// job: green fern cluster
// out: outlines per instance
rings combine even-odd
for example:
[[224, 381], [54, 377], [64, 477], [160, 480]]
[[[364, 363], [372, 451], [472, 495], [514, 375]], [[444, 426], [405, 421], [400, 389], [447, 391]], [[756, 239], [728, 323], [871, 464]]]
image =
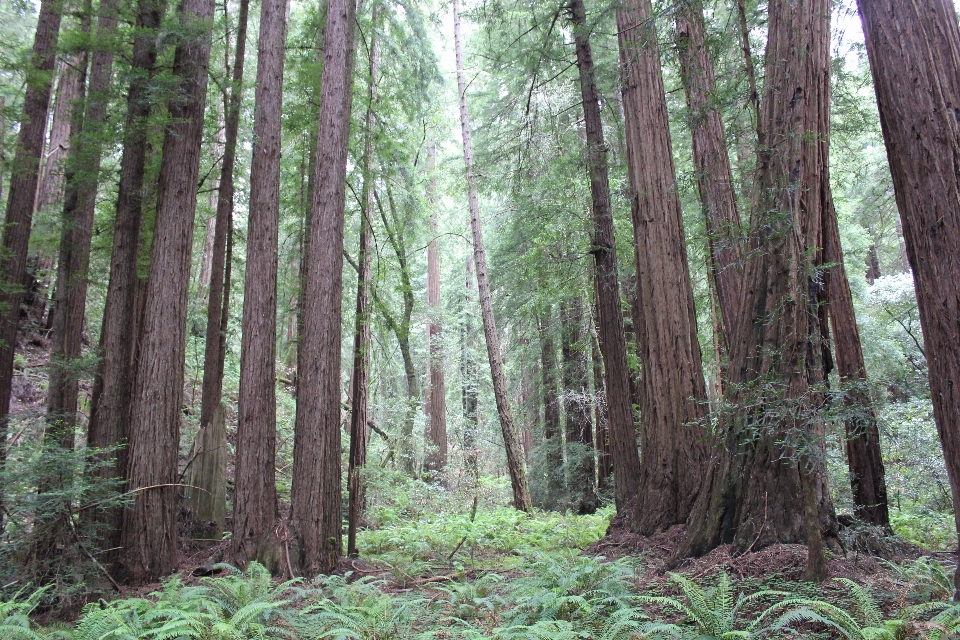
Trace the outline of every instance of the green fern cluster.
[[284, 607], [289, 602], [279, 598], [294, 583], [290, 582], [274, 585], [268, 571], [257, 563], [252, 563], [245, 573], [224, 565], [231, 573], [224, 577], [203, 579], [201, 587], [187, 587], [176, 577], [168, 581], [161, 592], [153, 594], [156, 600], [135, 598], [116, 601], [108, 604], [91, 604], [86, 607], [71, 640], [264, 640], [277, 638], [294, 639], [298, 637], [286, 621]]

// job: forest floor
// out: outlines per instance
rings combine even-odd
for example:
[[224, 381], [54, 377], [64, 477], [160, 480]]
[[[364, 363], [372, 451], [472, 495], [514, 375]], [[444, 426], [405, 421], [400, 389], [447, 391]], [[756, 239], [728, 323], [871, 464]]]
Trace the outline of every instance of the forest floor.
[[[632, 534], [610, 507], [586, 516], [539, 511], [530, 517], [507, 507], [509, 488], [505, 478], [481, 478], [479, 485], [450, 476], [444, 486], [411, 479], [394, 469], [372, 468], [368, 477], [367, 527], [359, 534], [360, 557], [342, 559], [336, 575], [282, 585], [256, 568], [243, 574], [227, 566], [212, 567], [230, 544], [182, 540], [179, 575], [165, 582], [111, 593], [108, 585], [90, 585], [86, 596], [74, 589], [58, 615], [66, 623], [49, 625], [56, 613], [50, 609], [33, 630], [75, 640], [102, 636], [83, 635], [104, 616], [108, 639], [162, 637], [161, 626], [204, 614], [206, 622], [196, 622], [197, 634], [170, 637], [254, 637], [267, 628], [265, 637], [393, 639], [410, 638], [721, 638], [725, 632], [754, 630], [753, 637], [856, 638], [885, 637], [869, 630], [900, 629], [892, 638], [949, 637], [942, 630], [960, 625], [960, 608], [954, 608], [953, 618], [929, 622], [952, 594], [953, 555], [930, 551], [871, 527], [847, 527], [840, 532], [846, 552], [828, 554], [830, 579], [820, 585], [801, 582], [807, 549], [800, 545], [775, 545], [734, 557], [728, 545], [667, 570], [685, 531], [681, 525], [647, 538]], [[15, 424], [26, 426], [11, 433], [11, 447], [28, 446], [39, 438], [29, 426], [41, 424], [49, 345], [42, 332], [26, 332], [18, 347], [12, 410]], [[203, 635], [203, 624], [235, 626], [236, 636]], [[0, 637], [7, 638], [4, 617], [19, 610], [0, 596]], [[101, 597], [101, 605], [80, 606]], [[244, 620], [243, 611], [256, 613]]]

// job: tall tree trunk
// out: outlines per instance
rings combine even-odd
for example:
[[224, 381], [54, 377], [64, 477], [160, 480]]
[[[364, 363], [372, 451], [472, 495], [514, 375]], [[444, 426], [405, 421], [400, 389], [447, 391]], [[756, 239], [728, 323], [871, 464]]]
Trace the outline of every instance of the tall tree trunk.
[[486, 257], [479, 217], [479, 204], [473, 165], [473, 151], [466, 95], [466, 84], [463, 57], [463, 42], [460, 25], [458, 0], [453, 1], [453, 12], [461, 127], [473, 242], [474, 257], [482, 318], [495, 397], [505, 446], [507, 462], [513, 493], [513, 505], [518, 510], [528, 512], [532, 510], [521, 445], [510, 405], [501, 354], [500, 343], [493, 314], [490, 286], [487, 272]]
[[63, 202], [66, 168], [66, 162], [70, 154], [74, 135], [73, 123], [76, 103], [84, 98], [80, 84], [83, 53], [67, 53], [61, 55], [57, 67], [57, 85], [53, 106], [53, 112], [39, 179], [34, 211], [38, 214], [45, 213], [52, 214], [55, 206]]
[[570, 5], [571, 20], [575, 28], [576, 51], [587, 140], [587, 159], [591, 189], [594, 230], [592, 252], [594, 256], [600, 342], [605, 370], [606, 401], [609, 436], [609, 453], [613, 462], [616, 508], [620, 512], [640, 490], [639, 479], [640, 462], [636, 444], [636, 433], [630, 394], [630, 377], [626, 354], [626, 346], [620, 297], [615, 238], [608, 174], [607, 149], [603, 134], [599, 94], [596, 85], [593, 59], [586, 24], [585, 6], [582, 0], [573, 0]]
[[[102, 361], [94, 383], [88, 432], [88, 445], [99, 449], [114, 449], [115, 463], [101, 466], [98, 473], [104, 480], [127, 476], [129, 425], [135, 364], [134, 355], [139, 338], [140, 316], [136, 302], [140, 281], [137, 272], [143, 201], [143, 187], [148, 147], [148, 121], [152, 108], [149, 96], [157, 58], [157, 32], [166, 9], [166, 0], [139, 0], [131, 65], [134, 71], [127, 95], [127, 106], [113, 236], [110, 273], [99, 344]], [[120, 539], [122, 510], [115, 508], [94, 514], [95, 519], [105, 526], [101, 547], [110, 550], [109, 560], [116, 560]]]
[[[833, 267], [825, 274], [828, 313], [833, 329], [834, 349], [845, 411], [845, 444], [855, 515], [864, 522], [889, 529], [890, 525], [885, 478], [877, 419], [866, 382], [866, 368], [850, 288], [845, 269], [837, 216], [829, 180], [829, 102], [830, 82], [829, 73], [825, 79], [827, 96], [823, 125], [826, 130], [820, 140], [822, 170], [821, 203], [823, 262]], [[823, 61], [829, 70], [830, 58]]]
[[234, 522], [232, 555], [235, 563], [243, 566], [256, 558], [276, 572], [279, 561], [273, 529], [279, 515], [277, 502], [275, 468], [276, 430], [276, 341], [282, 96], [288, 0], [263, 0], [261, 6], [254, 122], [253, 151], [251, 159], [250, 195], [242, 328], [237, 445], [235, 468]]
[[180, 89], [169, 105], [171, 120], [165, 132], [158, 188], [158, 203], [142, 329], [143, 341], [136, 368], [129, 436], [128, 478], [131, 490], [136, 491], [131, 507], [124, 513], [121, 542], [123, 553], [120, 561], [123, 577], [134, 585], [154, 581], [177, 568], [176, 530], [177, 474], [185, 354], [187, 302], [201, 144], [211, 42], [211, 25], [214, 9], [214, 0], [184, 0], [180, 7], [180, 23], [187, 33], [177, 46], [173, 67]]
[[440, 320], [442, 313], [440, 295], [440, 273], [438, 231], [438, 219], [435, 200], [436, 182], [435, 168], [436, 160], [436, 143], [431, 139], [428, 144], [428, 154], [427, 167], [429, 174], [427, 201], [431, 208], [430, 225], [432, 236], [427, 255], [427, 299], [429, 316], [428, 335], [428, 342], [430, 366], [430, 391], [427, 402], [429, 418], [429, 442], [431, 450], [426, 459], [426, 470], [430, 472], [440, 472], [447, 465], [446, 396], [444, 373], [444, 353]]
[[[89, 51], [82, 50], [70, 55], [71, 64], [62, 70], [61, 82], [72, 85], [68, 137], [70, 141], [68, 157], [62, 161], [63, 181], [67, 186], [61, 217], [61, 235], [56, 289], [53, 297], [54, 319], [51, 341], [49, 378], [46, 402], [46, 423], [43, 438], [44, 451], [59, 457], [73, 451], [75, 444], [76, 414], [79, 388], [76, 363], [80, 355], [86, 287], [86, 267], [92, 230], [92, 217], [88, 225], [77, 219], [76, 181], [81, 167], [79, 154], [84, 126], [84, 109]], [[42, 585], [55, 578], [56, 568], [63, 549], [70, 541], [70, 502], [63, 492], [72, 480], [72, 465], [57, 465], [39, 479], [31, 551], [34, 576]], [[80, 19], [80, 29], [89, 37], [92, 9], [90, 0], [85, 0]]]
[[[960, 32], [954, 7], [948, 0], [922, 0], [908, 4], [891, 0], [858, 0], [879, 109], [880, 119], [908, 256], [914, 274], [935, 419], [943, 448], [954, 504], [957, 527], [960, 532], [960, 329], [956, 320], [960, 317], [960, 218], [960, 181], [958, 177], [960, 126], [954, 114], [960, 105]], [[960, 587], [960, 571], [956, 579]]]
[[825, 374], [818, 309], [823, 296], [813, 278], [819, 257], [822, 166], [818, 138], [824, 122], [829, 26], [829, 3], [825, 0], [778, 0], [769, 4], [769, 30], [761, 127], [768, 147], [761, 147], [758, 159], [758, 205], [752, 220], [748, 249], [752, 257], [745, 267], [743, 307], [731, 335], [725, 404], [736, 407], [722, 416], [718, 432], [722, 439], [679, 553], [699, 555], [720, 544], [732, 542], [735, 553], [779, 542], [809, 544], [807, 578], [822, 579], [825, 569], [821, 552], [823, 531], [835, 535], [835, 519], [829, 495], [823, 492], [821, 389]]
[[564, 486], [563, 469], [563, 437], [561, 432], [560, 395], [557, 375], [558, 367], [552, 329], [547, 320], [552, 314], [549, 306], [541, 317], [539, 330], [541, 350], [541, 390], [544, 414], [543, 429], [543, 442], [547, 480], [545, 508], [555, 509], [559, 508]]
[[629, 0], [617, 13], [623, 83], [628, 166], [631, 189], [640, 326], [636, 327], [643, 373], [641, 380], [641, 461], [638, 499], [632, 514], [632, 527], [640, 533], [649, 534], [686, 521], [701, 486], [708, 455], [708, 431], [701, 425], [706, 413], [706, 395], [680, 204], [676, 188], [669, 128], [659, 56], [650, 0]]
[[693, 154], [701, 203], [706, 222], [710, 255], [710, 270], [719, 302], [724, 327], [734, 326], [740, 301], [742, 274], [740, 259], [740, 219], [722, 120], [716, 99], [716, 87], [713, 62], [706, 44], [706, 31], [701, 0], [683, 0], [676, 15], [676, 40], [688, 110], [688, 118], [693, 144]]
[[315, 188], [310, 219], [303, 311], [303, 330], [298, 346], [298, 386], [290, 525], [295, 548], [291, 550], [294, 570], [310, 576], [333, 571], [341, 554], [340, 388], [343, 236], [347, 151], [352, 97], [351, 85], [354, 51], [355, 0], [330, 0], [328, 5], [320, 104]]
[[[12, 167], [0, 254], [0, 314], [0, 397], [0, 467], [5, 466], [7, 447], [7, 431], [15, 349], [23, 287], [26, 277], [26, 264], [40, 161], [49, 106], [53, 71], [61, 18], [58, 4], [52, 0], [42, 0], [40, 8], [31, 59], [31, 71], [25, 94], [14, 159]], [[0, 506], [2, 506], [2, 487], [0, 487]]]
[[479, 450], [477, 441], [479, 436], [478, 403], [478, 373], [474, 355], [473, 334], [473, 295], [474, 283], [472, 258], [468, 257], [465, 261], [465, 275], [464, 304], [461, 317], [461, 389], [463, 420], [463, 438], [464, 464], [474, 483], [478, 482], [479, 472]]
[[353, 368], [351, 386], [350, 446], [348, 465], [348, 483], [349, 501], [347, 554], [351, 557], [358, 556], [356, 534], [366, 506], [363, 469], [366, 464], [369, 437], [368, 416], [368, 401], [372, 338], [371, 319], [371, 301], [373, 242], [371, 217], [375, 203], [374, 145], [376, 129], [380, 55], [379, 22], [379, 5], [373, 4], [370, 42], [368, 102], [365, 120], [364, 144], [363, 207], [360, 218], [360, 242], [358, 252], [358, 286], [355, 324]]
[[63, 358], [68, 367], [52, 372], [47, 394], [60, 396], [48, 403], [48, 410], [55, 414], [60, 413], [74, 424], [77, 409], [78, 379], [69, 363], [80, 356], [93, 226], [100, 172], [103, 142], [107, 122], [113, 66], [113, 42], [115, 35], [119, 0], [105, 0], [100, 3], [95, 43], [102, 43], [93, 51], [88, 85], [78, 125], [78, 135], [73, 136], [73, 160], [68, 172], [63, 216], [57, 299], [61, 312], [55, 317], [52, 352]]
[[581, 298], [576, 298], [562, 305], [561, 351], [563, 358], [562, 370], [565, 422], [566, 458], [566, 487], [571, 506], [580, 514], [593, 513], [596, 509], [595, 472], [596, 468], [593, 449], [593, 436], [588, 387], [587, 355], [584, 325], [583, 303]]
[[[68, 155], [62, 162], [63, 180], [65, 185], [61, 221], [61, 232], [55, 292], [53, 298], [54, 319], [51, 337], [50, 366], [46, 407], [47, 428], [44, 439], [49, 446], [57, 446], [73, 450], [79, 387], [77, 360], [80, 356], [87, 283], [86, 267], [89, 257], [93, 221], [92, 214], [88, 220], [78, 218], [77, 182], [85, 170], [80, 161], [87, 159], [81, 156], [85, 126], [84, 107], [86, 97], [88, 52], [84, 50], [70, 56], [70, 64], [65, 66], [61, 74], [61, 82], [70, 85], [71, 89], [60, 94], [60, 98], [70, 94], [68, 141]], [[90, 6], [82, 8], [80, 29], [89, 37], [90, 27]]]
[[239, 5], [235, 53], [229, 101], [225, 98], [225, 139], [219, 184], [210, 275], [201, 402], [200, 427], [194, 447], [189, 485], [186, 491], [187, 502], [196, 526], [200, 523], [214, 522], [212, 530], [203, 529], [206, 537], [219, 538], [223, 529], [226, 503], [221, 487], [226, 482], [226, 439], [225, 422], [215, 418], [221, 403], [226, 350], [226, 335], [229, 306], [230, 269], [228, 245], [232, 245], [232, 219], [234, 204], [234, 173], [243, 85], [243, 79], [249, 0], [241, 0]]

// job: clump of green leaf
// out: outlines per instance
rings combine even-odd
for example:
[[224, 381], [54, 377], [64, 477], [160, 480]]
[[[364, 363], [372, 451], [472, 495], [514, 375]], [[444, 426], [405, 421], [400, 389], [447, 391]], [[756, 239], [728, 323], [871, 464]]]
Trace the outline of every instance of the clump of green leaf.
[[69, 638], [66, 632], [38, 629], [32, 624], [30, 616], [40, 603], [45, 593], [49, 587], [36, 590], [26, 598], [20, 599], [26, 589], [18, 590], [12, 597], [5, 601], [0, 601], [0, 637], [9, 640], [51, 640], [55, 638]]
[[936, 560], [925, 555], [919, 558], [899, 564], [885, 561], [885, 566], [896, 575], [897, 579], [905, 584], [908, 589], [908, 596], [915, 602], [926, 602], [945, 599], [951, 596], [954, 591], [953, 569]]
[[126, 599], [104, 605], [89, 604], [84, 611], [71, 640], [243, 640], [292, 639], [297, 637], [287, 621], [284, 607], [289, 601], [279, 599], [293, 583], [289, 582], [274, 585], [267, 570], [257, 563], [252, 563], [244, 573], [227, 566], [232, 572], [224, 577], [204, 579], [201, 587], [185, 587], [177, 576], [168, 580], [161, 592], [151, 594], [155, 599]]
[[541, 555], [528, 567], [532, 575], [519, 579], [510, 593], [512, 600], [518, 603], [512, 614], [513, 625], [531, 625], [538, 621], [592, 621], [622, 609], [630, 608], [632, 595], [631, 582], [636, 576], [635, 568], [629, 560], [607, 562], [601, 557], [593, 558], [566, 553]]

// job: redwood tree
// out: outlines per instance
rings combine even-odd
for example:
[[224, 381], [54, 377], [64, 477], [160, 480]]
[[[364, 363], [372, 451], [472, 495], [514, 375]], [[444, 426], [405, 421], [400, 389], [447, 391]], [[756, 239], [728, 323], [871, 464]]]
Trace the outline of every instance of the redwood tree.
[[[629, 0], [617, 11], [628, 161], [637, 271], [638, 322], [637, 331], [642, 369], [640, 398], [641, 420], [641, 461], [638, 497], [632, 511], [632, 527], [646, 535], [685, 521], [701, 488], [708, 457], [708, 433], [702, 424], [706, 413], [706, 394], [679, 198], [676, 187], [669, 127], [660, 62], [650, 0]], [[614, 474], [633, 471], [618, 468], [614, 461]]]
[[49, 106], [53, 71], [61, 21], [60, 4], [52, 0], [41, 1], [33, 46], [14, 159], [12, 165], [0, 255], [0, 464], [5, 463], [7, 422], [11, 395], [14, 357], [21, 303], [26, 275], [26, 264], [40, 161]]
[[241, 0], [238, 13], [235, 52], [229, 96], [224, 95], [226, 113], [223, 152], [217, 199], [210, 273], [201, 400], [200, 429], [196, 437], [188, 484], [199, 488], [187, 488], [186, 494], [196, 526], [201, 522], [214, 522], [214, 528], [206, 534], [217, 537], [222, 533], [226, 504], [225, 487], [226, 483], [227, 441], [226, 426], [222, 416], [221, 402], [225, 360], [232, 254], [232, 222], [234, 203], [234, 173], [243, 86], [243, 75], [249, 4], [249, 0]]
[[[109, 279], [99, 344], [102, 360], [94, 383], [88, 427], [88, 445], [98, 448], [117, 448], [115, 464], [101, 466], [99, 472], [102, 478], [127, 477], [126, 465], [136, 346], [138, 339], [138, 316], [135, 303], [140, 280], [136, 272], [142, 212], [143, 186], [148, 146], [148, 120], [153, 106], [149, 97], [157, 56], [157, 32], [166, 9], [166, 0], [139, 0], [131, 66], [134, 71], [127, 93], [127, 104], [116, 206]], [[107, 526], [102, 541], [102, 548], [116, 551], [120, 544], [121, 510], [111, 509], [95, 516]]]
[[177, 568], [176, 532], [177, 476], [186, 338], [187, 302], [200, 155], [211, 40], [210, 24], [214, 9], [214, 0], [184, 0], [180, 7], [180, 25], [184, 32], [175, 52], [174, 71], [179, 87], [169, 104], [171, 120], [165, 131], [149, 278], [145, 294], [142, 347], [138, 358], [130, 421], [128, 475], [130, 489], [135, 491], [132, 506], [124, 513], [121, 542], [123, 552], [120, 561], [123, 577], [134, 585], [154, 581]]
[[490, 286], [480, 220], [479, 203], [473, 165], [473, 151], [466, 95], [466, 83], [464, 70], [463, 41], [460, 25], [458, 0], [453, 0], [453, 6], [457, 75], [464, 160], [466, 173], [474, 258], [483, 325], [496, 402], [506, 454], [508, 469], [511, 480], [514, 507], [521, 511], [531, 511], [532, 507], [527, 482], [522, 448], [510, 405], [500, 346], [500, 341], [493, 314]]
[[430, 317], [427, 331], [429, 355], [429, 393], [426, 404], [429, 417], [429, 433], [428, 444], [430, 451], [426, 457], [425, 466], [428, 471], [440, 472], [447, 464], [446, 393], [444, 374], [444, 356], [440, 318], [442, 311], [440, 305], [440, 270], [438, 232], [438, 223], [435, 199], [436, 183], [435, 171], [436, 155], [435, 141], [431, 140], [428, 146], [428, 156], [427, 169], [429, 173], [427, 200], [431, 207], [430, 218], [430, 229], [433, 236], [427, 250], [427, 300]]
[[275, 569], [278, 544], [272, 533], [278, 517], [275, 468], [276, 428], [276, 337], [282, 100], [288, 0], [262, 0], [261, 9], [254, 119], [254, 138], [251, 165], [249, 214], [241, 346], [241, 351], [232, 547], [233, 561], [241, 566], [256, 558]]
[[291, 558], [295, 570], [309, 576], [333, 571], [341, 554], [340, 386], [343, 236], [347, 150], [352, 99], [351, 85], [354, 51], [355, 0], [331, 0], [328, 4], [320, 104], [315, 185], [309, 225], [303, 307], [303, 328], [298, 345], [298, 390], [295, 431], [290, 526], [294, 544]]
[[824, 177], [819, 138], [823, 131], [827, 69], [824, 64], [829, 46], [829, 4], [827, 0], [777, 0], [769, 4], [769, 34], [760, 127], [766, 144], [759, 149], [757, 179], [758, 205], [751, 222], [742, 307], [731, 333], [725, 404], [729, 407], [721, 416], [718, 431], [720, 443], [679, 553], [699, 555], [720, 544], [732, 542], [735, 553], [780, 542], [809, 544], [808, 578], [823, 579], [822, 532], [835, 533], [833, 506], [824, 488], [820, 457], [822, 386], [825, 377], [819, 309], [823, 296], [815, 280], [820, 240], [821, 185]]
[[947, 0], [920, 0], [908, 3], [891, 0], [858, 0], [889, 163], [908, 256], [914, 275], [935, 420], [944, 451], [958, 531], [960, 527], [960, 318], [960, 177], [959, 126], [955, 113], [960, 104], [960, 31], [954, 6]]
[[360, 242], [357, 256], [358, 278], [351, 391], [350, 442], [348, 466], [348, 481], [349, 503], [347, 552], [350, 557], [357, 557], [356, 535], [360, 520], [366, 507], [363, 468], [366, 464], [369, 435], [368, 418], [368, 399], [370, 375], [372, 338], [371, 321], [371, 298], [373, 254], [373, 236], [370, 216], [375, 204], [374, 146], [377, 117], [375, 110], [378, 94], [380, 51], [379, 25], [378, 21], [379, 7], [374, 4], [370, 40], [368, 102], [365, 120], [364, 143], [363, 207], [360, 217]]
[[702, 1], [698, 0], [681, 0], [676, 16], [676, 38], [683, 84], [688, 108], [687, 116], [693, 143], [693, 155], [699, 192], [707, 228], [711, 274], [716, 291], [724, 328], [735, 325], [740, 300], [743, 267], [740, 263], [740, 218], [733, 181], [724, 128], [716, 97], [716, 85], [713, 61], [707, 46]]
[[[592, 52], [586, 25], [586, 14], [583, 0], [573, 0], [570, 5], [571, 20], [573, 24], [587, 143], [586, 149], [594, 229], [592, 251], [595, 261], [595, 282], [598, 316], [598, 340], [603, 356], [607, 427], [609, 438], [604, 449], [609, 455], [601, 458], [601, 482], [609, 473], [608, 457], [614, 469], [615, 503], [619, 513], [639, 491], [639, 462], [630, 388], [630, 381], [620, 296], [615, 237], [608, 175], [607, 148], [604, 139], [599, 94], [596, 84]], [[598, 420], [597, 428], [598, 442], [602, 431]]]

